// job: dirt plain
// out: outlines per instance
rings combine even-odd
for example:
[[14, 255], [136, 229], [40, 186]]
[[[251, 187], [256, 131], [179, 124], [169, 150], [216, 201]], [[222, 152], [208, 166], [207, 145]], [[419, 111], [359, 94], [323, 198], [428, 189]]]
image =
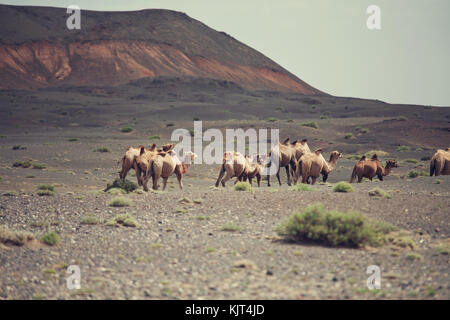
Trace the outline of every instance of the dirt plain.
[[[31, 232], [38, 238], [48, 231], [55, 230], [62, 240], [54, 246], [17, 246], [5, 245], [0, 248], [0, 299], [449, 299], [450, 176], [408, 178], [408, 171], [428, 172], [429, 159], [437, 148], [447, 148], [450, 144], [449, 108], [391, 105], [379, 101], [323, 96], [307, 96], [266, 92], [249, 92], [227, 81], [179, 79], [143, 79], [118, 87], [44, 89], [36, 91], [0, 91], [0, 224], [15, 230]], [[265, 181], [250, 192], [235, 192], [230, 181], [226, 188], [213, 188], [218, 172], [218, 165], [194, 165], [184, 178], [184, 190], [180, 192], [175, 177], [170, 178], [166, 192], [134, 192], [123, 196], [133, 201], [131, 207], [118, 208], [107, 206], [114, 196], [104, 192], [106, 185], [118, 177], [118, 161], [130, 145], [167, 143], [174, 128], [193, 129], [193, 118], [203, 120], [203, 128], [280, 128], [280, 138], [307, 139], [311, 149], [323, 148], [326, 158], [333, 149], [344, 153], [327, 184], [312, 185], [313, 191], [293, 191], [286, 184], [286, 176], [282, 173], [282, 186], [274, 182], [270, 189]], [[406, 232], [414, 242], [414, 249], [390, 245], [377, 248], [334, 248], [313, 244], [283, 242], [275, 228], [293, 212], [313, 203], [321, 203], [329, 210], [357, 210], [368, 217], [389, 222]], [[331, 191], [336, 182], [349, 180], [356, 157], [371, 150], [381, 150], [387, 152], [381, 159], [396, 158], [400, 165], [385, 180], [353, 184], [354, 192], [338, 193]], [[70, 290], [66, 288], [67, 265], [78, 265], [81, 270], [81, 290]], [[381, 290], [368, 290], [366, 269], [370, 264], [381, 267]], [[109, 226], [103, 223], [120, 213], [129, 213], [138, 221], [139, 227]], [[57, 190], [54, 196], [38, 196], [36, 192], [39, 184], [53, 184]], [[30, 160], [47, 165], [45, 169], [14, 167], [13, 162]], [[391, 195], [390, 199], [369, 196], [368, 191], [379, 186]], [[101, 221], [97, 225], [85, 225], [80, 222], [86, 214], [93, 214]], [[237, 227], [235, 231], [225, 231], [221, 228], [230, 221]], [[318, 129], [301, 125], [315, 120]], [[130, 125], [134, 130], [126, 134], [119, 129]], [[104, 146], [111, 152], [93, 152]], [[131, 171], [127, 179], [136, 181]]]

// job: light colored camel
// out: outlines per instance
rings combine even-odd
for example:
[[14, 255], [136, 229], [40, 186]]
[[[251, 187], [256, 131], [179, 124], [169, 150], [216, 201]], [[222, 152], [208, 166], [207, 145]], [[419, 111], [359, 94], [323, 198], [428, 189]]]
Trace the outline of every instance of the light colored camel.
[[246, 164], [244, 171], [243, 178], [244, 181], [249, 180], [250, 185], [252, 185], [252, 179], [256, 177], [257, 181], [258, 187], [260, 187], [261, 177], [262, 174], [267, 160], [267, 156], [265, 155], [260, 156], [260, 155], [255, 156], [245, 156]]
[[162, 172], [163, 163], [163, 159], [167, 154], [164, 152], [158, 152], [155, 147], [157, 146], [155, 145], [151, 148], [146, 150], [144, 147], [141, 147], [139, 156], [135, 158], [133, 165], [136, 172], [136, 176], [138, 180], [138, 184], [143, 187], [145, 191], [149, 191], [147, 185], [150, 175], [152, 177], [153, 187], [154, 191], [158, 189], [157, 181]]
[[244, 172], [246, 165], [246, 159], [241, 153], [232, 151], [226, 151], [223, 156], [223, 162], [220, 168], [219, 176], [216, 182], [215, 186], [218, 187], [220, 182], [224, 188], [225, 187], [225, 183], [232, 178], [235, 177], [237, 178], [235, 183], [242, 180]]
[[377, 176], [381, 182], [383, 181], [383, 177], [388, 175], [391, 172], [392, 168], [398, 167], [398, 164], [394, 160], [390, 160], [386, 161], [386, 165], [384, 168], [379, 161], [377, 156], [378, 155], [374, 154], [371, 159], [366, 159], [365, 155], [355, 164], [350, 181], [352, 184], [357, 176], [358, 178], [358, 183], [360, 183], [364, 177], [369, 179], [372, 181], [373, 177]]
[[[279, 174], [281, 168], [284, 167], [286, 171], [287, 178], [287, 182], [289, 186], [291, 185], [290, 166], [295, 173], [297, 165], [296, 156], [296, 151], [294, 147], [295, 143], [293, 145], [289, 141], [288, 137], [284, 142], [279, 144], [273, 148], [269, 154], [270, 158], [270, 162], [269, 166], [272, 166], [278, 159], [278, 166], [276, 176], [280, 185], [281, 185], [281, 182]], [[268, 186], [270, 186], [270, 173], [268, 176]], [[296, 178], [294, 176], [294, 182], [296, 182]]]
[[433, 176], [433, 173], [435, 176], [444, 175], [450, 175], [450, 148], [445, 149], [447, 150], [438, 149], [434, 155], [433, 156], [430, 162], [430, 176]]
[[[290, 144], [295, 148], [295, 153], [296, 163], [299, 163], [300, 160], [303, 155], [311, 152], [309, 147], [307, 143], [307, 139], [304, 139], [300, 141], [295, 141]], [[291, 176], [294, 177], [294, 183], [297, 183], [298, 178], [301, 173], [301, 168], [297, 171], [296, 169], [291, 167]]]
[[182, 179], [184, 174], [187, 172], [196, 156], [196, 154], [192, 152], [188, 152], [184, 154], [183, 161], [180, 161], [175, 151], [170, 149], [170, 151], [166, 153], [169, 155], [163, 158], [163, 163], [162, 170], [160, 175], [163, 180], [163, 190], [165, 190], [168, 178], [173, 174], [176, 174], [180, 189], [183, 189]]
[[327, 180], [329, 173], [335, 169], [337, 162], [342, 156], [342, 153], [335, 151], [331, 152], [329, 162], [326, 161], [322, 154], [322, 149], [318, 149], [317, 151], [311, 152], [306, 153], [302, 156], [298, 165], [297, 174], [298, 176], [301, 170], [302, 179], [302, 183], [309, 183], [309, 178], [312, 179], [311, 183], [314, 184], [317, 178], [322, 174], [324, 183]]
[[142, 146], [140, 146], [137, 148], [130, 146], [125, 154], [122, 158], [118, 163], [122, 166], [119, 176], [121, 180], [125, 180], [127, 174], [132, 167], [133, 169], [133, 165], [135, 158], [139, 156], [140, 152], [140, 150]]

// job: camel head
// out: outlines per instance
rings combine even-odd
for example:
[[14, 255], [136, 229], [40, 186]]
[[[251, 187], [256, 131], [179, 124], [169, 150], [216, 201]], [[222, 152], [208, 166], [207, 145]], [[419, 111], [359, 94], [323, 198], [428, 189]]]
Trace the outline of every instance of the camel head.
[[388, 160], [387, 159], [385, 168], [396, 168], [398, 167], [398, 163], [394, 160]]
[[149, 151], [154, 151], [156, 149], [156, 145], [154, 142], [151, 147], [150, 146]]
[[290, 139], [289, 138], [285, 139], [282, 143], [283, 145], [287, 145], [288, 144]]
[[232, 151], [228, 151], [224, 152], [223, 158], [224, 162], [232, 162], [234, 158], [234, 152]]
[[372, 155], [371, 160], [378, 160], [378, 158], [377, 154], [373, 154], [373, 157]]
[[341, 153], [337, 151], [332, 151], [330, 155], [329, 163], [330, 162], [334, 161], [333, 160], [337, 161], [340, 158], [342, 158], [342, 153]]
[[186, 152], [184, 156], [184, 163], [187, 164], [192, 164], [192, 163], [198, 156], [194, 153], [190, 151], [188, 152]]

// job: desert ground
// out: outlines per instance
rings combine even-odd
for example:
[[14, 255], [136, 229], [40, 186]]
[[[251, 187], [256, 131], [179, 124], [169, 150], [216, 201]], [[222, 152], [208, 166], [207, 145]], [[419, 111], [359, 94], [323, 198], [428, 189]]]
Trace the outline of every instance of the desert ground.
[[[31, 232], [36, 239], [21, 246], [4, 243], [0, 245], [0, 299], [450, 299], [449, 239], [450, 176], [429, 177], [429, 160], [437, 148], [450, 146], [450, 108], [392, 105], [372, 100], [245, 91], [226, 82], [161, 79], [157, 81], [141, 80], [117, 87], [43, 89], [35, 91], [0, 91], [0, 224], [11, 230]], [[170, 134], [176, 128], [193, 129], [193, 118], [203, 120], [203, 128], [280, 128], [280, 138], [307, 139], [311, 149], [323, 148], [326, 159], [334, 149], [344, 153], [326, 184], [310, 185], [311, 191], [291, 190], [282, 170], [280, 187], [273, 176], [271, 188], [265, 180], [259, 189], [254, 183], [251, 191], [235, 192], [231, 181], [223, 188], [214, 188], [219, 165], [193, 165], [183, 179], [184, 189], [180, 190], [175, 176], [171, 177], [166, 191], [144, 192], [140, 189], [120, 196], [132, 200], [131, 206], [118, 208], [107, 205], [116, 196], [103, 190], [118, 177], [118, 162], [129, 146], [162, 144], [170, 141]], [[367, 217], [391, 223], [398, 228], [407, 244], [389, 243], [380, 247], [331, 247], [319, 244], [285, 242], [275, 229], [293, 212], [321, 202], [326, 210], [357, 210]], [[400, 166], [381, 182], [376, 179], [352, 185], [354, 191], [347, 193], [332, 192], [336, 182], [349, 180], [355, 162], [362, 154], [376, 150], [384, 165], [386, 159], [396, 159]], [[66, 285], [68, 265], [78, 265], [81, 270], [81, 289], [69, 290]], [[367, 289], [368, 265], [378, 265], [381, 269], [381, 289]], [[119, 214], [129, 214], [137, 221], [137, 227], [106, 223]], [[56, 231], [61, 241], [49, 246], [39, 239], [49, 231]], [[49, 184], [55, 186], [55, 195], [38, 196], [38, 185]], [[390, 194], [390, 198], [369, 196], [369, 191], [378, 186]], [[14, 166], [15, 162], [31, 161], [30, 167]], [[86, 216], [97, 218], [93, 224], [86, 223]], [[126, 179], [136, 182], [133, 169]], [[132, 127], [132, 132], [121, 132], [126, 125]], [[317, 128], [303, 125], [315, 121]], [[94, 151], [105, 147], [105, 152]]]

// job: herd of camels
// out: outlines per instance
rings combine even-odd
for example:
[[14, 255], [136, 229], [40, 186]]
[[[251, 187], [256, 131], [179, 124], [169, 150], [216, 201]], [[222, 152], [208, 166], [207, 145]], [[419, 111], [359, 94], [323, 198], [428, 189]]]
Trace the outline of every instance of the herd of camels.
[[[289, 138], [279, 144], [276, 153], [273, 149], [268, 154], [252, 156], [233, 151], [224, 152], [223, 160], [215, 186], [218, 187], [220, 183], [225, 187], [226, 182], [235, 177], [235, 183], [248, 180], [251, 186], [253, 178], [257, 179], [258, 188], [265, 168], [269, 168], [274, 161], [274, 157], [278, 157], [278, 168], [276, 174], [279, 184], [281, 185], [279, 173], [281, 168], [285, 167], [288, 185], [296, 184], [301, 176], [303, 183], [314, 184], [321, 174], [325, 183], [329, 175], [336, 167], [338, 160], [342, 157], [342, 153], [333, 150], [328, 161], [323, 157], [321, 148], [311, 152], [306, 140], [290, 142]], [[163, 178], [163, 191], [166, 187], [168, 178], [174, 174], [177, 176], [180, 189], [183, 189], [182, 178], [190, 167], [196, 156], [193, 152], [186, 152], [181, 162], [174, 150], [175, 144], [166, 144], [158, 148], [154, 143], [149, 149], [142, 146], [136, 147], [129, 147], [126, 153], [119, 162], [122, 166], [120, 173], [120, 179], [124, 180], [131, 169], [135, 170], [138, 183], [146, 192], [148, 180], [152, 177], [152, 188], [157, 191], [159, 178]], [[399, 165], [393, 160], [388, 160], [383, 168], [375, 153], [369, 160], [364, 155], [356, 162], [351, 175], [350, 184], [357, 178], [360, 183], [364, 177], [372, 180], [376, 175], [380, 181]], [[450, 175], [450, 147], [445, 150], [438, 149], [430, 161], [430, 176], [437, 175]], [[270, 175], [267, 174], [268, 186], [270, 186]]]

